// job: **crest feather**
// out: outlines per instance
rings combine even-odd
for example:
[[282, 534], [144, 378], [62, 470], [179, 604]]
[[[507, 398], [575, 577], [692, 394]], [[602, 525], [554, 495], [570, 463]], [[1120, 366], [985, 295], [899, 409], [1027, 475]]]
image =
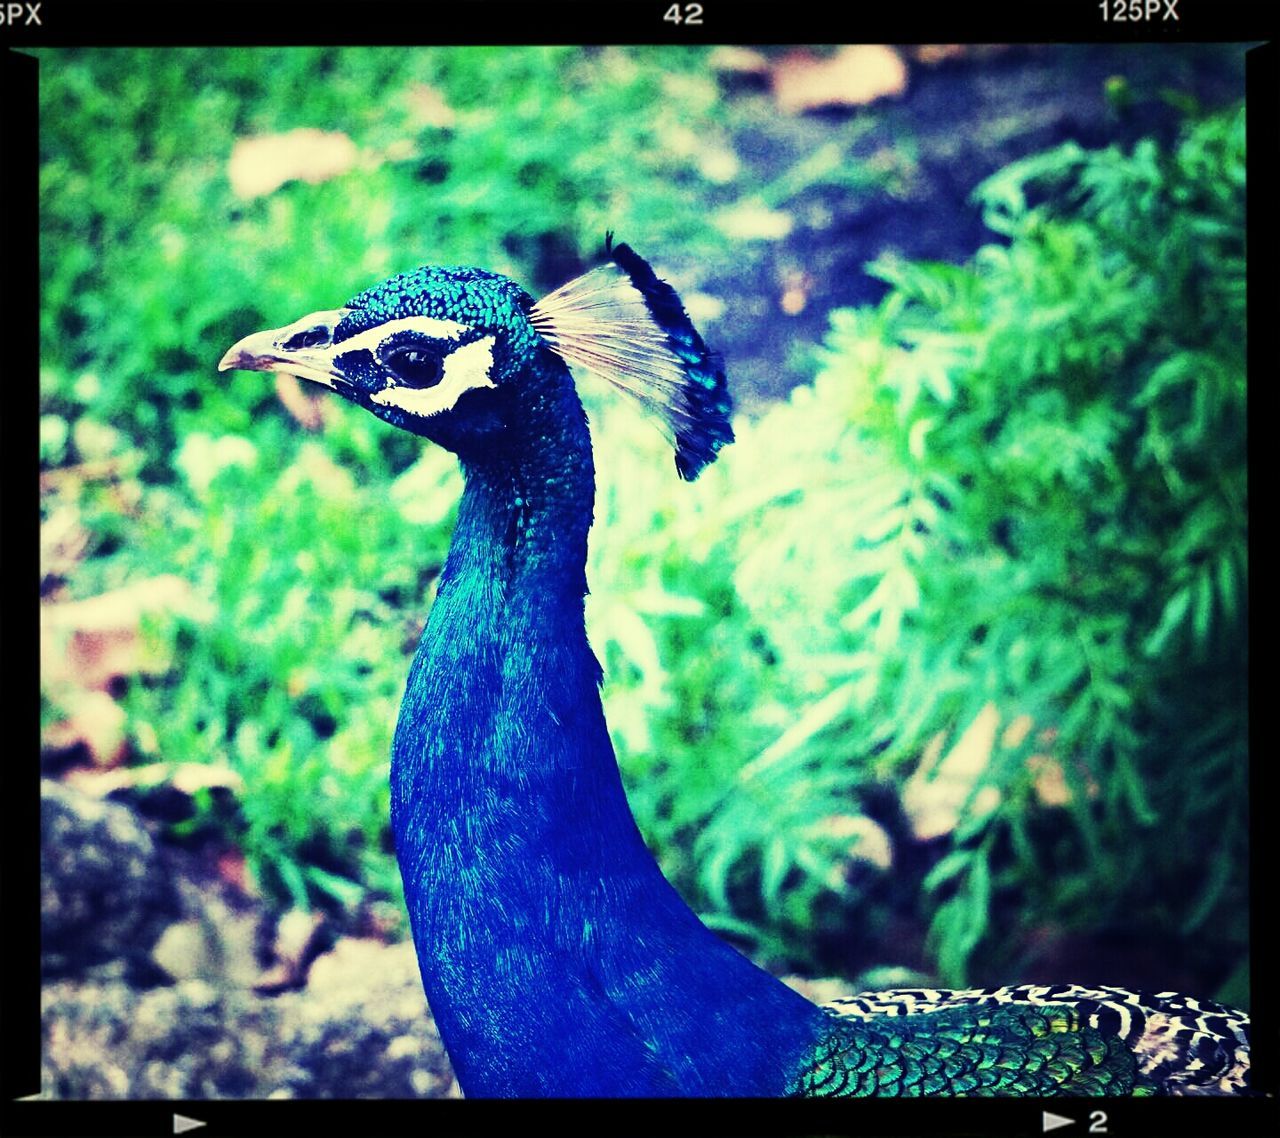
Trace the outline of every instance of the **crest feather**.
[[656, 276], [650, 265], [625, 244], [613, 245], [610, 233], [604, 248], [611, 261], [581, 275], [539, 300], [530, 311], [530, 321], [554, 351], [570, 363], [585, 367], [628, 393], [659, 419], [675, 449], [675, 461], [680, 477], [691, 481], [714, 460], [720, 448], [734, 440], [729, 418], [732, 408], [721, 358], [708, 348], [693, 325], [674, 289]]

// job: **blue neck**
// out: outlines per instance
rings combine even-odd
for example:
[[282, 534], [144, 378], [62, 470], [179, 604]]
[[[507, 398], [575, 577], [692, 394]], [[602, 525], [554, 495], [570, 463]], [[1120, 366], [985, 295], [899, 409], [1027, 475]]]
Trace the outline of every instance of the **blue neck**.
[[728, 947], [703, 926], [664, 879], [638, 833], [625, 798], [599, 700], [600, 672], [584, 628], [585, 561], [594, 487], [589, 434], [567, 371], [559, 368], [557, 398], [542, 401], [520, 422], [525, 439], [483, 466], [470, 465], [449, 558], [407, 684], [392, 752], [392, 817], [409, 913], [429, 1003], [467, 1096], [778, 1095], [821, 1030], [823, 1013]]

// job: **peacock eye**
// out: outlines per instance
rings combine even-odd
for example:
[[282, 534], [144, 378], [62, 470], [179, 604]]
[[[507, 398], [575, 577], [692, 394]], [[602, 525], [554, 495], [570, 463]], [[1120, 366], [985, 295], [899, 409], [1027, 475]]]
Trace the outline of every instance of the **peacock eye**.
[[407, 386], [418, 388], [430, 387], [439, 383], [443, 375], [443, 361], [440, 355], [417, 348], [399, 348], [389, 354], [384, 362], [386, 367], [391, 370], [400, 381]]

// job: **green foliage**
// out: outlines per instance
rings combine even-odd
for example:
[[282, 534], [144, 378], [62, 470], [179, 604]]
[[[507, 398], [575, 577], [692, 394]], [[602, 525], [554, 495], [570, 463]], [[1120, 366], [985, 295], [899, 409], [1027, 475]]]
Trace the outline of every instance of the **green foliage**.
[[[140, 758], [203, 757], [229, 767], [241, 783], [239, 836], [261, 881], [303, 907], [315, 892], [345, 898], [336, 871], [394, 894], [399, 886], [382, 841], [388, 819], [387, 756], [413, 635], [398, 614], [419, 610], [427, 587], [443, 561], [461, 480], [449, 456], [430, 450], [376, 500], [358, 488], [350, 472], [316, 442], [304, 442], [284, 471], [242, 435], [212, 437], [193, 432], [174, 459], [194, 503], [156, 501], [138, 541], [150, 556], [181, 574], [211, 606], [207, 619], [152, 631], [178, 644], [177, 675], [131, 688], [128, 703]], [[393, 556], [408, 529], [414, 534], [416, 557]]]
[[[980, 192], [996, 243], [965, 266], [878, 264], [892, 290], [878, 308], [835, 314], [814, 382], [754, 421], [738, 421], [738, 441], [693, 487], [678, 482], [661, 438], [628, 408], [602, 404], [594, 417], [601, 487], [591, 545], [589, 631], [606, 671], [607, 710], [638, 821], [669, 874], [712, 921], [777, 961], [804, 962], [806, 948], [858, 936], [884, 965], [922, 965], [880, 938], [893, 919], [928, 924], [934, 971], [958, 984], [980, 956], [1002, 982], [1015, 978], [1029, 930], [1139, 926], [1172, 955], [1226, 977], [1243, 950], [1247, 505], [1244, 456], [1243, 125], [1232, 116], [1199, 124], [1172, 153], [1143, 142], [1131, 154], [1060, 149], [1005, 170]], [[263, 883], [293, 903], [398, 887], [386, 840], [386, 764], [396, 703], [452, 521], [459, 483], [452, 460], [334, 400], [321, 444], [288, 418], [262, 376], [214, 371], [220, 351], [243, 334], [337, 302], [380, 277], [420, 262], [485, 264], [541, 288], [559, 283], [612, 227], [643, 250], [677, 250], [692, 262], [725, 250], [708, 218], [739, 205], [779, 206], [814, 181], [855, 185], [867, 176], [832, 149], [744, 199], [708, 159], [727, 132], [702, 49], [42, 52], [42, 461], [62, 479], [44, 501], [49, 520], [70, 510], [88, 542], [64, 588], [79, 597], [166, 572], [182, 576], [209, 611], [157, 622], [150, 630], [171, 671], [131, 686], [126, 699], [134, 757], [225, 764], [243, 780], [234, 831]], [[236, 138], [306, 126], [345, 131], [360, 153], [349, 174], [239, 199], [225, 175]], [[924, 858], [903, 859], [904, 837], [869, 801], [890, 798], [913, 826], [943, 780], [920, 756], [945, 751], [992, 705], [1004, 727]]]
[[[947, 799], [943, 776], [918, 770], [931, 742], [949, 747], [991, 707], [1002, 725], [939, 833], [950, 851], [922, 881], [894, 880], [905, 894], [924, 888], [933, 957], [945, 983], [964, 983], [980, 950], [987, 975], [1018, 975], [1020, 945], [1033, 930], [1139, 929], [1169, 957], [1221, 976], [1245, 948], [1247, 509], [1245, 449], [1243, 114], [1199, 124], [1171, 154], [1144, 141], [1131, 154], [1064, 147], [1006, 169], [978, 191], [991, 227], [1004, 237], [962, 267], [881, 262], [874, 268], [893, 288], [877, 309], [837, 312], [814, 384], [750, 424], [685, 506], [650, 482], [610, 430], [599, 444], [616, 481], [605, 501], [593, 579], [612, 582], [592, 625], [610, 673], [609, 707], [636, 806], [672, 870], [731, 928], [762, 921], [770, 950], [811, 940], [810, 920], [835, 910], [845, 928], [881, 920], [865, 866], [882, 864], [874, 825], [858, 805], [877, 783], [896, 785], [910, 824], [927, 831], [926, 807]], [[666, 644], [637, 646], [627, 621], [661, 590], [688, 611], [648, 611]], [[669, 852], [696, 834], [697, 876]], [[641, 583], [626, 597], [615, 591], [625, 562]]]

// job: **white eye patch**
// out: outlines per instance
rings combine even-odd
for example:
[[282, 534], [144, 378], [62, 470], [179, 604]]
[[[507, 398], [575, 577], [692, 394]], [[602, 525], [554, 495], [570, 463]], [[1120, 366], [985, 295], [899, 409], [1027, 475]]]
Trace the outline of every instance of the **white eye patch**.
[[421, 316], [415, 316], [392, 320], [356, 334], [336, 345], [336, 354], [343, 354], [355, 351], [365, 350], [376, 356], [378, 347], [397, 333], [406, 332], [418, 333], [429, 338], [446, 340], [455, 339], [470, 330], [469, 326], [451, 320]]
[[[393, 406], [415, 416], [425, 418], [452, 409], [462, 394], [473, 389], [497, 387], [492, 378], [494, 336], [487, 337], [459, 346], [444, 357], [442, 378], [439, 383], [427, 388], [392, 386], [369, 396], [371, 402], [384, 406]], [[434, 336], [455, 335], [467, 328], [449, 321], [412, 318], [407, 321], [394, 321], [377, 329], [380, 339], [385, 339], [389, 332], [399, 330], [398, 325], [425, 320], [436, 327], [433, 331], [421, 326], [410, 329]], [[340, 345], [344, 352], [358, 336]], [[442, 333], [441, 325], [451, 325], [452, 333]]]

